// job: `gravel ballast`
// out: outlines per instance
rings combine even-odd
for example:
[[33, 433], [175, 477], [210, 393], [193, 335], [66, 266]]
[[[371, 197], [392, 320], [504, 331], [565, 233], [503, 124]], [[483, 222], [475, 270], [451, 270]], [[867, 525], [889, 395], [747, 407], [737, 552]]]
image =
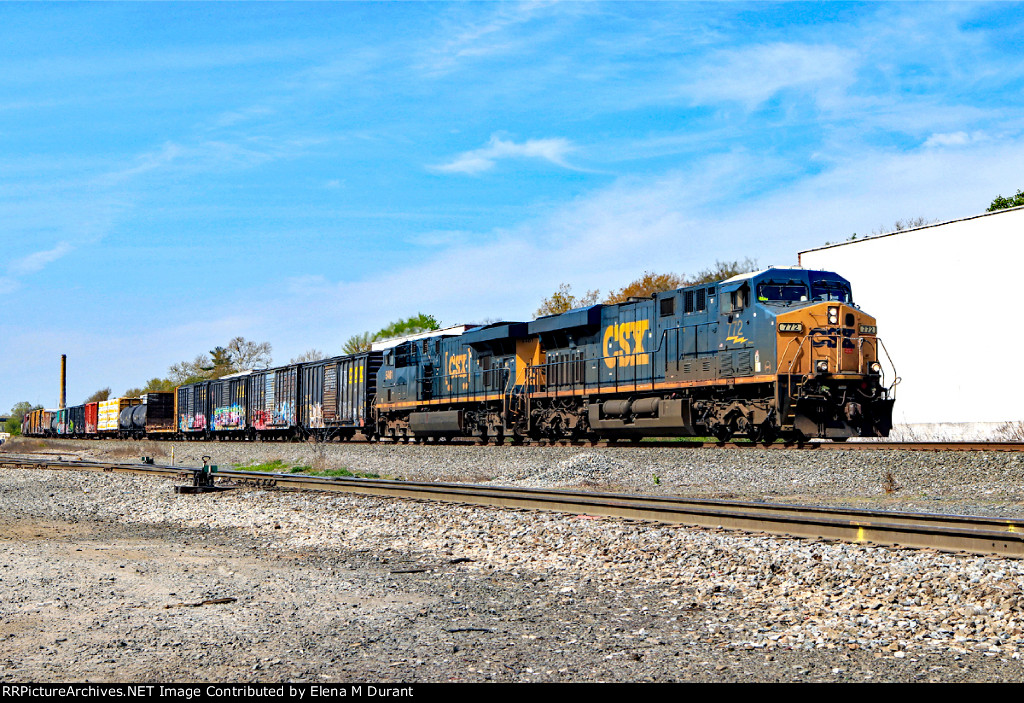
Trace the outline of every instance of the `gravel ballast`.
[[[1020, 680], [1024, 633], [1024, 562], [818, 542], [616, 520], [376, 498], [243, 489], [207, 496], [175, 496], [167, 480], [67, 471], [0, 470], [0, 623], [0, 680], [226, 680], [529, 681]], [[1019, 458], [1013, 454], [887, 452], [470, 447], [247, 445], [175, 445], [176, 463], [195, 465], [189, 452], [212, 454], [221, 465], [280, 459], [302, 465], [322, 457], [353, 470], [406, 478], [481, 481], [784, 500], [815, 497], [870, 507], [943, 506], [943, 512], [1020, 514]]]
[[169, 464], [173, 453], [175, 465], [201, 467], [203, 455], [221, 467], [242, 467], [279, 460], [287, 467], [304, 466], [420, 481], [446, 481], [562, 488], [584, 487], [592, 490], [781, 502], [823, 503], [877, 509], [1024, 517], [1024, 455], [1010, 452], [951, 452], [820, 449], [816, 450], [714, 449], [659, 447], [621, 447], [613, 448], [444, 445], [436, 446], [352, 443], [168, 442], [46, 442], [25, 440], [10, 443], [9, 452], [24, 451], [26, 445], [72, 458], [78, 456], [120, 461], [136, 461], [141, 454], [154, 457], [157, 463]]

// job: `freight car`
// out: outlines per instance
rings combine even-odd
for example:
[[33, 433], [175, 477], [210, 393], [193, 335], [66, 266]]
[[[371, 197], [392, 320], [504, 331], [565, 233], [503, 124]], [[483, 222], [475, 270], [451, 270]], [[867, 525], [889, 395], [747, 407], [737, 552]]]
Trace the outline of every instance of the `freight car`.
[[373, 433], [372, 403], [376, 390], [377, 371], [382, 361], [381, 352], [366, 352], [357, 354], [263, 370], [249, 371], [213, 380], [184, 385], [177, 388], [177, 431], [187, 439], [286, 439], [291, 438], [350, 439], [358, 432]]
[[[849, 282], [836, 273], [795, 268], [772, 268], [612, 305], [595, 305], [526, 322], [506, 322], [401, 341], [384, 350], [247, 372], [179, 386], [173, 394], [150, 394], [142, 399], [120, 398], [61, 411], [36, 411], [25, 418], [25, 434], [76, 436], [83, 424], [85, 436], [106, 436], [205, 439], [350, 439], [358, 432], [370, 438], [413, 441], [474, 437], [484, 442], [601, 438], [635, 440], [648, 436], [742, 436], [757, 441], [820, 438], [842, 441], [855, 436], [887, 436], [891, 428], [895, 371], [877, 334], [877, 322], [854, 303]], [[882, 364], [893, 373], [887, 381]]]
[[141, 396], [137, 405], [126, 404], [119, 416], [118, 425], [119, 429], [118, 437], [140, 439], [146, 437], [157, 439], [174, 435], [175, 429], [174, 392], [152, 392]]
[[876, 321], [853, 304], [850, 283], [835, 273], [794, 268], [772, 268], [714, 283], [688, 287], [614, 305], [596, 305], [523, 323], [499, 323], [455, 337], [408, 341], [387, 352], [381, 370], [376, 406], [378, 435], [398, 439], [474, 436], [482, 440], [566, 439], [712, 435], [723, 441], [737, 434], [755, 440], [826, 438], [842, 441], [854, 436], [887, 436], [892, 425], [892, 386], [885, 387]]

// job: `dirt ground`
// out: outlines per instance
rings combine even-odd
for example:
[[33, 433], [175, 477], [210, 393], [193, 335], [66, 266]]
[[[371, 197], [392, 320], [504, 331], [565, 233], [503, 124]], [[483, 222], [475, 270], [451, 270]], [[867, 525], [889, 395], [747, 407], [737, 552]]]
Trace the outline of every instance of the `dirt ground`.
[[[879, 653], [839, 650], [767, 652], [730, 647], [710, 635], [719, 615], [696, 608], [667, 613], [655, 606], [664, 600], [658, 587], [639, 578], [627, 588], [607, 589], [596, 579], [543, 569], [498, 568], [453, 554], [442, 559], [410, 537], [403, 548], [346, 549], [280, 540], [288, 515], [317, 503], [308, 496], [243, 489], [211, 496], [183, 496], [195, 515], [253, 510], [251, 529], [197, 527], [170, 520], [112, 519], [90, 511], [89, 491], [119, 497], [118, 514], [128, 517], [143, 504], [134, 494], [152, 491], [153, 479], [79, 472], [0, 471], [0, 682], [120, 681], [124, 682], [325, 681], [358, 682], [535, 681], [1016, 681], [1022, 678], [1020, 662], [970, 653], [897, 658]], [[333, 499], [335, 505], [359, 512], [377, 498]], [[430, 504], [416, 504], [428, 521]], [[366, 521], [380, 520], [367, 508]]]

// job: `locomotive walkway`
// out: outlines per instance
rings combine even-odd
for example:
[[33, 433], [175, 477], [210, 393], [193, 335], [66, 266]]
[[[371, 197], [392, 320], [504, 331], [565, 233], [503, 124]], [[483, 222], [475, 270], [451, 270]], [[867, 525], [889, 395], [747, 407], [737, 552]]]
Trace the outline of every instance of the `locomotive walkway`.
[[[494, 506], [527, 510], [544, 510], [575, 514], [672, 523], [856, 543], [996, 555], [1017, 558], [1024, 557], [1024, 520], [920, 513], [908, 513], [762, 503], [599, 493], [565, 490], [511, 488], [507, 487], [283, 474], [227, 470], [216, 473], [222, 485], [250, 485], [295, 490], [339, 492]], [[22, 468], [116, 472], [192, 479], [198, 470], [179, 467], [79, 461], [68, 461], [8, 455], [0, 459], [0, 468]]]

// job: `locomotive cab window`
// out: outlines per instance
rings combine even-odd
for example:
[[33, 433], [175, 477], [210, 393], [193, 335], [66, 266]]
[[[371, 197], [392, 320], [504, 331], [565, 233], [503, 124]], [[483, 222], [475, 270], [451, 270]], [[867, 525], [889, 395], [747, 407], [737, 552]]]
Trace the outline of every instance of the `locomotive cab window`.
[[660, 316], [663, 317], [671, 316], [675, 314], [675, 296], [661, 299], [660, 304]]
[[812, 283], [812, 294], [813, 300], [817, 302], [832, 301], [848, 303], [852, 303], [852, 297], [850, 289], [848, 285], [839, 281], [822, 280]]
[[750, 295], [750, 287], [745, 284], [737, 289], [728, 293], [727, 297], [723, 291], [721, 306], [721, 314], [728, 314], [742, 310], [748, 306]]
[[773, 281], [768, 281], [758, 285], [758, 300], [762, 302], [803, 302], [808, 300], [808, 292], [807, 287], [804, 283], [797, 281], [789, 281], [785, 282]]

